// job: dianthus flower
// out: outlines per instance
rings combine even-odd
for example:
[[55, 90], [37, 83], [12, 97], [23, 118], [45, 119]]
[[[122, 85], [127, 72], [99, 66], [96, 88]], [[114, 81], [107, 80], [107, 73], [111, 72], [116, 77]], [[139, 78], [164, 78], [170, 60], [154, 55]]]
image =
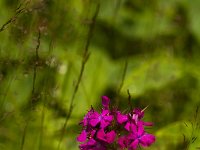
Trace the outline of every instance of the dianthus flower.
[[123, 114], [119, 111], [116, 112], [117, 120], [118, 123], [121, 124], [125, 124], [124, 128], [128, 131], [132, 130], [131, 129], [131, 126], [134, 126], [138, 124], [138, 122], [142, 122], [143, 125], [147, 126], [151, 126], [154, 124], [150, 122], [145, 122], [140, 119], [142, 119], [144, 115], [144, 111], [138, 108], [137, 108], [135, 109], [130, 113], [123, 115], [125, 114]]
[[144, 115], [144, 109], [142, 110], [138, 108], [133, 109], [132, 111], [125, 114], [123, 114], [118, 110], [110, 110], [109, 103], [110, 105], [110, 99], [106, 96], [102, 96], [102, 105], [103, 105], [101, 113], [98, 112], [91, 108], [80, 123], [83, 129], [79, 136], [77, 137], [77, 141], [83, 143], [78, 146], [82, 150], [105, 150], [109, 149], [113, 150], [120, 149], [136, 150], [140, 144], [143, 147], [147, 147], [155, 142], [155, 136], [146, 132], [144, 128], [146, 126], [151, 126], [154, 124], [150, 122], [144, 122], [142, 119]]
[[153, 143], [155, 142], [155, 136], [151, 134], [146, 133], [144, 129], [144, 127], [142, 123], [143, 122], [139, 122], [137, 126], [132, 126], [132, 132], [130, 132], [127, 136], [123, 136], [118, 139], [118, 142], [119, 146], [121, 149], [128, 148], [128, 150], [136, 150], [138, 147], [140, 145], [144, 147], [148, 147], [149, 146]]
[[100, 114], [97, 112], [95, 112], [91, 115], [89, 123], [92, 127], [96, 127], [99, 123], [100, 124], [100, 128], [104, 128], [111, 124], [112, 120], [113, 120], [113, 116], [111, 115], [110, 114], [109, 110], [102, 110], [102, 113]]

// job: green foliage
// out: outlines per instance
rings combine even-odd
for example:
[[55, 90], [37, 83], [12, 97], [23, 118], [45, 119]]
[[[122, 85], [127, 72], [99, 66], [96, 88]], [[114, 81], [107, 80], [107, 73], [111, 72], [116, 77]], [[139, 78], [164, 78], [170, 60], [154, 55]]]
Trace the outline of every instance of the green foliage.
[[[200, 104], [200, 50], [200, 21], [199, 16], [200, 4], [198, 0], [191, 1], [187, 0], [154, 0], [150, 1], [132, 0], [60, 0], [56, 1], [50, 0], [14, 0], [0, 0], [0, 149], [7, 150], [46, 150], [57, 150], [59, 141], [61, 139], [61, 150], [75, 150], [79, 148], [75, 138], [80, 131], [78, 124], [83, 116], [91, 106], [100, 109], [101, 95], [107, 95], [112, 98], [112, 103], [115, 107], [119, 101], [119, 106], [124, 110], [128, 108], [127, 90], [129, 90], [132, 97], [131, 102], [134, 106], [143, 108], [149, 105], [146, 111], [146, 120], [155, 122], [154, 130], [148, 131], [157, 135], [157, 142], [150, 149], [166, 150], [171, 149], [188, 149], [193, 150], [200, 146], [199, 137], [187, 147], [187, 141], [192, 141], [192, 133], [196, 131], [195, 137], [198, 136], [198, 127], [194, 130], [192, 124], [199, 122], [193, 118], [196, 109]], [[67, 115], [70, 109], [70, 104], [83, 62], [86, 56], [84, 55], [87, 39], [91, 39], [89, 43], [89, 56], [84, 68], [82, 76], [74, 101], [73, 110], [66, 128], [62, 130]], [[100, 2], [100, 9], [96, 21], [92, 20], [98, 4]], [[90, 33], [92, 23], [96, 23], [91, 37]], [[126, 61], [128, 65], [124, 71], [124, 65]], [[124, 79], [122, 81], [123, 73], [125, 73]]]

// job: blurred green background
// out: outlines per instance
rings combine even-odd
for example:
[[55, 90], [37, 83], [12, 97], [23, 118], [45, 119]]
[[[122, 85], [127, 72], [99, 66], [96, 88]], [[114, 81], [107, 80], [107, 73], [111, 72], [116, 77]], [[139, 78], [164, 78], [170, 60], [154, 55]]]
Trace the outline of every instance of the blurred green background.
[[[129, 107], [127, 90], [129, 90], [132, 97], [131, 102], [133, 106], [143, 108], [149, 105], [144, 118], [147, 121], [152, 121], [156, 124], [152, 129], [148, 129], [148, 132], [155, 134], [157, 139], [155, 144], [146, 149], [155, 150], [194, 150], [200, 148], [197, 106], [200, 104], [200, 0], [194, 0], [98, 0], [0, 0], [0, 150], [57, 150], [61, 138], [60, 150], [78, 150], [78, 144], [75, 139], [82, 129], [77, 125], [92, 104], [95, 109], [100, 110], [101, 104], [101, 95], [108, 95], [112, 100], [112, 105], [116, 106], [118, 101], [120, 110], [124, 110]], [[84, 67], [83, 73], [74, 101], [73, 110], [67, 125], [64, 130], [62, 128], [69, 110], [71, 98], [77, 85], [78, 79], [83, 62], [86, 42], [89, 40], [88, 59]], [[98, 13], [95, 20], [94, 13]], [[98, 3], [101, 8], [97, 10]]]

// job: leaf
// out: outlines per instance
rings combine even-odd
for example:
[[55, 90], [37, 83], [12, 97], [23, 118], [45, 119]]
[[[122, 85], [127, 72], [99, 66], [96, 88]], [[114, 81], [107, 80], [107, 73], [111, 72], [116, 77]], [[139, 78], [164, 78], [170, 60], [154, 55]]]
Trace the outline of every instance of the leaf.
[[[142, 94], [146, 91], [150, 89], [158, 89], [179, 78], [180, 78], [181, 74], [181, 68], [179, 60], [172, 57], [173, 56], [167, 55], [159, 55], [161, 56], [156, 56], [146, 59], [147, 60], [142, 59], [138, 59], [138, 60], [134, 62], [136, 67], [129, 67], [129, 70], [126, 77], [122, 91], [125, 95], [128, 88], [130, 92], [133, 96], [137, 96]], [[134, 63], [130, 65], [134, 66]]]

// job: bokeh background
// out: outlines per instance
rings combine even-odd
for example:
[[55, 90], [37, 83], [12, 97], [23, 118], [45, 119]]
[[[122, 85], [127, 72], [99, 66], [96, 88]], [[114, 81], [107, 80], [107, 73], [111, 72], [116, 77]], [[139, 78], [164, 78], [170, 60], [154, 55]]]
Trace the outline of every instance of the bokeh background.
[[[132, 106], [143, 108], [148, 106], [144, 120], [154, 122], [155, 126], [147, 131], [156, 135], [156, 143], [146, 149], [153, 150], [194, 150], [200, 148], [199, 133], [198, 106], [200, 102], [200, 0], [195, 0], [78, 0], [0, 0], [0, 150], [57, 150], [60, 142], [60, 150], [78, 150], [78, 144], [75, 137], [80, 133], [81, 129], [78, 124], [91, 105], [97, 110], [101, 110], [101, 95], [108, 95], [112, 100], [112, 105], [124, 110], [129, 107], [127, 89], [130, 93]], [[69, 113], [71, 114], [63, 131], [63, 126]], [[73, 110], [70, 110], [70, 103], [73, 98]]]

